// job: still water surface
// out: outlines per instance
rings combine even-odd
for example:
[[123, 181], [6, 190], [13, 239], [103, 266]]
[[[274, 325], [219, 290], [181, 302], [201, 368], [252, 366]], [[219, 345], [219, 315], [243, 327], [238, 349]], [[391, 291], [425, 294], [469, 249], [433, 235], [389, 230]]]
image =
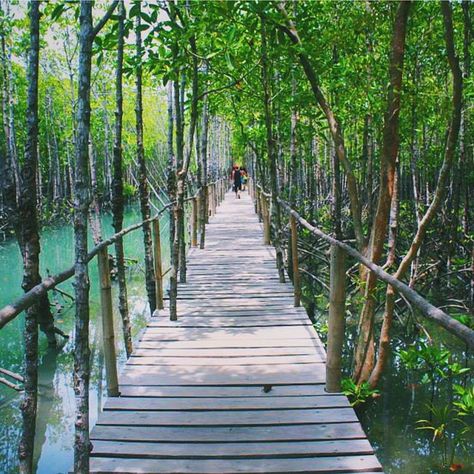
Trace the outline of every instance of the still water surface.
[[[38, 473], [45, 474], [66, 473], [72, 467], [73, 451], [74, 412], [75, 406], [72, 375], [73, 367], [73, 343], [72, 338], [57, 349], [49, 349], [42, 334], [40, 340], [41, 353], [39, 372], [39, 404], [35, 451]], [[0, 383], [0, 473], [8, 474], [17, 472], [17, 448], [21, 430], [20, 395]], [[135, 337], [145, 325], [149, 313], [143, 281], [143, 243], [141, 230], [137, 230], [124, 237], [125, 254], [128, 258], [138, 260], [138, 264], [128, 262], [128, 278], [129, 308]], [[91, 336], [92, 366], [90, 400], [91, 423], [95, 422], [104, 398], [104, 365], [102, 352], [98, 278], [97, 266], [94, 259], [90, 266], [91, 294]], [[73, 230], [71, 225], [58, 225], [43, 229], [42, 237], [41, 267], [44, 275], [48, 270], [52, 275], [72, 265], [74, 256], [73, 243]], [[0, 244], [0, 308], [21, 295], [22, 262], [16, 241], [12, 240]], [[0, 366], [21, 373], [23, 350], [23, 318], [19, 317], [0, 331]], [[57, 325], [67, 334], [73, 334], [74, 320], [74, 309], [69, 299], [57, 294], [50, 294], [50, 299], [60, 311], [56, 318]], [[115, 307], [116, 336], [120, 363], [126, 361], [117, 306]], [[161, 224], [164, 259], [168, 261], [168, 218], [163, 217]], [[128, 208], [124, 218], [124, 226], [141, 221], [138, 207]], [[102, 219], [102, 231], [104, 237], [114, 234], [110, 216], [104, 215]], [[59, 286], [63, 290], [73, 295], [72, 279]], [[114, 303], [117, 304], [117, 290], [114, 289]]]

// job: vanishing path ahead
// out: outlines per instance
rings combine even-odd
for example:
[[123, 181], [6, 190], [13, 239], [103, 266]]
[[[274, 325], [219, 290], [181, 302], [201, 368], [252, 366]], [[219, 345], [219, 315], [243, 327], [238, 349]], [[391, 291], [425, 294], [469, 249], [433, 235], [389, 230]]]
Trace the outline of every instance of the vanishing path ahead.
[[383, 471], [352, 409], [344, 395], [325, 393], [325, 351], [304, 310], [293, 306], [292, 285], [279, 283], [272, 248], [263, 245], [263, 233], [247, 192], [238, 201], [230, 192], [207, 228], [207, 246], [205, 250], [194, 249], [189, 255], [188, 284], [179, 286], [179, 322], [169, 322], [166, 310], [152, 318], [119, 378], [121, 397], [108, 399], [91, 436], [93, 445], [91, 472], [228, 474], [233, 473], [373, 473]]

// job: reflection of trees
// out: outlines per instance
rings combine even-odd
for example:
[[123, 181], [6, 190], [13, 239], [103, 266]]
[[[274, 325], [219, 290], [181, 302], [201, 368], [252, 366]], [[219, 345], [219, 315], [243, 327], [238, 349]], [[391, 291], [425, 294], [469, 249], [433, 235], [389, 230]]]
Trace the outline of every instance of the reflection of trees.
[[36, 428], [35, 444], [34, 449], [34, 466], [36, 467], [41, 454], [42, 449], [46, 441], [46, 433], [48, 426], [53, 425], [55, 418], [57, 422], [58, 416], [53, 416], [53, 413], [62, 412], [62, 405], [56, 402], [58, 398], [55, 392], [54, 379], [57, 368], [57, 360], [59, 353], [58, 348], [50, 347], [46, 352], [42, 358], [42, 362], [39, 368], [39, 373], [38, 382], [39, 386], [38, 401], [38, 410]]
[[21, 415], [19, 405], [21, 398], [21, 394], [10, 394], [8, 398], [3, 396], [3, 388], [0, 392], [2, 403], [0, 406], [1, 421], [0, 426], [0, 458], [1, 462], [0, 467], [1, 472], [7, 474], [18, 472], [18, 454], [17, 449], [20, 437]]

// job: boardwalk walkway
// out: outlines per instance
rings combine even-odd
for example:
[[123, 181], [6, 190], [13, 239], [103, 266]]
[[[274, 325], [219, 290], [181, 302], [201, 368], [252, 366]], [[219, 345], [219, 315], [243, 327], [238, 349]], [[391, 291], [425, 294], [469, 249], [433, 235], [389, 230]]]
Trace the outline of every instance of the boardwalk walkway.
[[179, 287], [179, 322], [169, 322], [165, 312], [153, 317], [120, 377], [121, 397], [108, 399], [91, 436], [93, 445], [91, 472], [160, 473], [330, 473], [381, 472], [381, 467], [356, 417], [345, 396], [324, 393], [325, 352], [303, 308], [294, 308], [291, 284], [279, 284], [272, 249], [262, 244], [262, 232], [249, 197], [245, 192], [238, 201], [230, 193], [207, 228], [207, 246], [205, 250], [193, 250], [189, 256], [188, 283]]

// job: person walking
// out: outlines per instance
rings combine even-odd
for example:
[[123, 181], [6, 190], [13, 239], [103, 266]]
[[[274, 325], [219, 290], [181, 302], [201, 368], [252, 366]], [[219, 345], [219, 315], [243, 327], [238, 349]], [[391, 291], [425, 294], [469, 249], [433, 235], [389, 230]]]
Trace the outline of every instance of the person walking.
[[240, 193], [242, 186], [242, 182], [240, 170], [238, 166], [235, 166], [233, 172], [233, 188], [236, 195], [236, 199], [240, 199]]

